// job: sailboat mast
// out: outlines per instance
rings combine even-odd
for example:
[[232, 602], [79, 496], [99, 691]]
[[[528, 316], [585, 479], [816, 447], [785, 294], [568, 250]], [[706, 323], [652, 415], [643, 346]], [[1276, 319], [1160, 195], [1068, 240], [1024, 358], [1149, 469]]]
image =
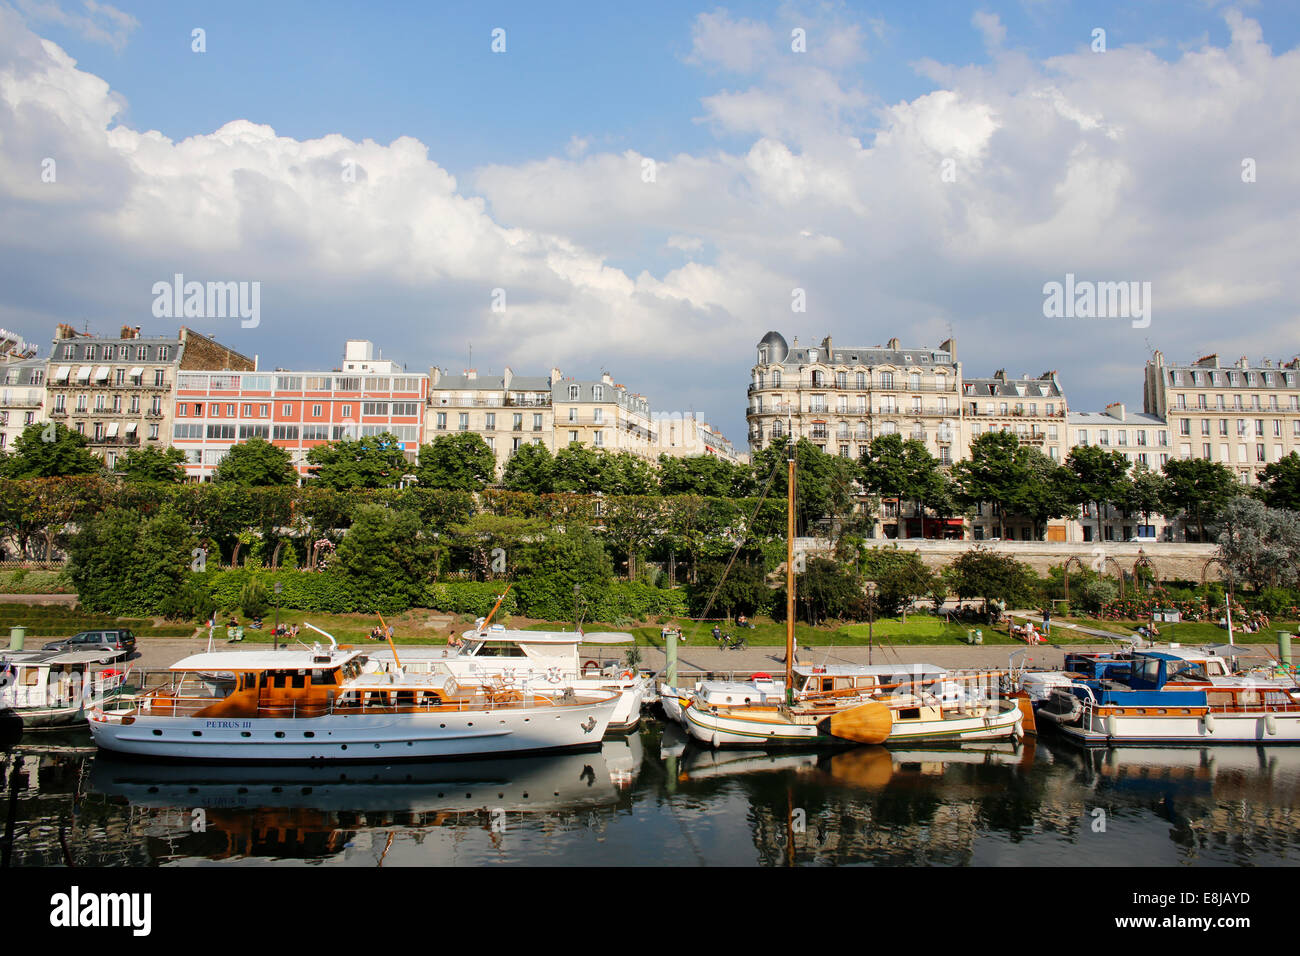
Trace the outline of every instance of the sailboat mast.
[[787, 599], [786, 616], [787, 620], [786, 635], [786, 673], [785, 678], [788, 697], [793, 684], [794, 647], [795, 571], [794, 559], [795, 539], [795, 462], [793, 445], [788, 460], [787, 535]]

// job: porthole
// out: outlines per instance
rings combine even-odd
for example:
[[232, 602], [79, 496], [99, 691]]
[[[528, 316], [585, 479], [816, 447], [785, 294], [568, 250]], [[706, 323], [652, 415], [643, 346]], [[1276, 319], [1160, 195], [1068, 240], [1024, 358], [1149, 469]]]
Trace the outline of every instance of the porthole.
[[306, 738], [313, 738], [316, 734], [312, 731], [305, 731], [303, 735]]
[[277, 738], [285, 738], [285, 732], [281, 731], [276, 731], [273, 735]]
[[158, 729], [154, 729], [151, 733], [155, 736], [160, 736], [162, 735], [162, 731]]
[[247, 731], [242, 731], [240, 736], [246, 738], [251, 737], [251, 732]]
[[197, 737], [201, 737], [203, 732], [196, 730], [192, 732], [192, 736]]

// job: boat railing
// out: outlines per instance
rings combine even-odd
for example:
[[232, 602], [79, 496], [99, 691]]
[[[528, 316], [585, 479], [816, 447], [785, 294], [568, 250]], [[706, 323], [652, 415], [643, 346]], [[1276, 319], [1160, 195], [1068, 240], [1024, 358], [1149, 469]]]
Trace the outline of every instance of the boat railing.
[[[589, 704], [589, 700], [565, 693], [525, 693], [506, 689], [477, 693], [472, 696], [446, 698], [439, 695], [401, 703], [390, 698], [388, 702], [376, 703], [342, 695], [313, 700], [258, 701], [254, 714], [230, 713], [230, 719], [253, 717], [291, 719], [334, 715], [447, 713]], [[164, 687], [150, 692], [119, 700], [114, 706], [104, 708], [106, 713], [133, 712], [154, 716], [190, 717], [220, 702], [221, 698], [167, 694]], [[385, 688], [381, 690], [358, 689], [355, 693], [412, 694], [433, 694], [423, 689], [408, 690]]]

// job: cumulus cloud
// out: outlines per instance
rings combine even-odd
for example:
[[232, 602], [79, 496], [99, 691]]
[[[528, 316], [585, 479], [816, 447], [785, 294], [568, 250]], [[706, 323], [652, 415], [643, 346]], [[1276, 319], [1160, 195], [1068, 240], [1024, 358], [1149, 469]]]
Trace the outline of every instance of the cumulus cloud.
[[[153, 282], [179, 271], [200, 279], [262, 280], [264, 321], [258, 330], [207, 328], [238, 348], [293, 365], [322, 342], [366, 334], [392, 353], [454, 366], [466, 347], [517, 369], [635, 367], [619, 377], [661, 407], [692, 402], [743, 443], [743, 403], [737, 400], [756, 342], [766, 329], [869, 346], [896, 335], [914, 345], [934, 344], [954, 331], [966, 371], [1058, 368], [1076, 408], [1137, 396], [1146, 341], [1176, 356], [1251, 348], [1294, 353], [1299, 286], [1291, 250], [1300, 214], [1299, 51], [1272, 52], [1256, 22], [1228, 9], [1229, 44], [1203, 44], [1167, 60], [1142, 47], [1113, 47], [1103, 57], [1081, 50], [1042, 60], [1004, 49], [987, 65], [916, 64], [934, 88], [907, 100], [886, 104], [864, 86], [856, 67], [888, 26], [852, 23], [838, 6], [814, 11], [823, 21], [784, 7], [770, 24], [709, 12], [690, 24], [690, 68], [719, 81], [700, 109], [725, 146], [661, 156], [600, 150], [601, 130], [573, 137], [558, 157], [482, 167], [460, 182], [415, 138], [382, 143], [333, 135], [300, 141], [235, 116], [213, 132], [180, 140], [120, 125], [123, 103], [107, 85], [0, 5], [0, 287], [0, 324], [39, 340], [57, 320], [141, 321]], [[1152, 281], [1155, 312], [1150, 329], [1135, 331], [1126, 322], [1046, 320], [1041, 287], [1069, 272], [1090, 279]], [[789, 52], [789, 29], [807, 22], [807, 57]], [[972, 20], [994, 46], [1006, 39], [999, 20]], [[40, 177], [45, 158], [57, 160], [57, 182]], [[804, 290], [807, 312], [790, 311], [794, 289]], [[1256, 182], [1242, 182], [1246, 158], [1259, 170]], [[489, 308], [497, 288], [505, 291], [506, 311]]]

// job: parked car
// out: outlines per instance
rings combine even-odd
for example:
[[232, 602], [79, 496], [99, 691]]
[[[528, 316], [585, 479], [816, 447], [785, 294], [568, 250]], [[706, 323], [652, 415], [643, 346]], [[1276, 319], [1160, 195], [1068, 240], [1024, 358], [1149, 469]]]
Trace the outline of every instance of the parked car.
[[46, 643], [42, 648], [46, 650], [71, 651], [92, 651], [101, 650], [105, 652], [103, 663], [127, 659], [132, 656], [135, 650], [136, 642], [132, 631], [128, 629], [105, 629], [84, 631], [62, 640]]

